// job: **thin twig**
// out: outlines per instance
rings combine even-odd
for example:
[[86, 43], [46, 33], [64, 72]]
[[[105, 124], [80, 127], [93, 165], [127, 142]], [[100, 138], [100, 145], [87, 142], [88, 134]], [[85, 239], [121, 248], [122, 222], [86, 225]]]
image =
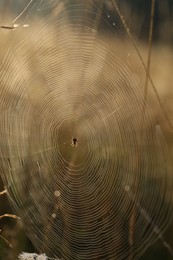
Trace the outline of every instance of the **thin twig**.
[[0, 196], [7, 193], [7, 190], [6, 189], [0, 192]]
[[13, 26], [2, 26], [4, 25], [0, 26], [1, 29], [4, 29], [13, 30], [17, 27]]
[[[2, 214], [4, 215], [0, 215], [0, 219], [7, 217], [7, 218], [20, 219], [20, 217], [15, 216], [17, 215], [11, 214]], [[8, 245], [8, 246], [12, 248], [12, 246], [7, 239], [6, 239], [1, 235], [0, 234], [0, 238], [4, 240]], [[0, 196], [6, 194], [7, 192], [6, 188], [5, 190], [4, 190], [0, 192]]]
[[4, 218], [4, 217], [17, 219], [21, 219], [21, 218], [13, 214], [4, 214], [0, 216], [0, 219]]

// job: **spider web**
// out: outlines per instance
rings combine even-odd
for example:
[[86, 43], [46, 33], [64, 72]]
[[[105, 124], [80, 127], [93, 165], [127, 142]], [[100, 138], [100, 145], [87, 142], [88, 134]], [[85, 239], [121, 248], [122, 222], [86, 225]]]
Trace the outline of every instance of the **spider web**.
[[[159, 238], [168, 246], [164, 240], [163, 233], [172, 218], [171, 197], [172, 181], [169, 154], [166, 143], [159, 126], [152, 117], [149, 104], [146, 105], [145, 115], [142, 115], [144, 102], [140, 81], [136, 79], [128, 60], [130, 45], [124, 44], [126, 34], [116, 13], [112, 22], [103, 2], [93, 1], [43, 1], [33, 0], [22, 6], [19, 1], [19, 12], [12, 21], [21, 25], [17, 29], [8, 32], [10, 46], [2, 63], [0, 77], [1, 86], [0, 101], [1, 112], [0, 119], [0, 149], [2, 177], [9, 195], [10, 200], [15, 210], [22, 220], [29, 236], [38, 250], [50, 256], [65, 259], [132, 259], [138, 259], [147, 247]], [[78, 146], [71, 146], [72, 138], [77, 138]], [[112, 33], [113, 45], [107, 38], [107, 33]], [[25, 29], [24, 24], [29, 24]]]

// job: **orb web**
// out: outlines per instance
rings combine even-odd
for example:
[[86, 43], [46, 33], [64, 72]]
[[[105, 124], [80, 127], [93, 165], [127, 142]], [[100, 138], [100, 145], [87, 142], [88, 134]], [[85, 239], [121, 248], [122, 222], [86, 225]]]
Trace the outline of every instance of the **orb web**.
[[[118, 36], [123, 43], [125, 33], [117, 16], [111, 25], [109, 21], [110, 16], [105, 17], [100, 11], [102, 7], [100, 2], [64, 1], [32, 1], [18, 19], [29, 24], [29, 28], [21, 27], [12, 32], [13, 41], [4, 60], [0, 75], [1, 87], [1, 97], [0, 101], [1, 111], [0, 120], [1, 160], [2, 176], [8, 192], [10, 200], [16, 212], [23, 220], [27, 233], [37, 248], [51, 257], [56, 257], [64, 259], [128, 259], [133, 253], [133, 258], [137, 259], [147, 247], [162, 235], [172, 216], [170, 191], [172, 186], [171, 168], [166, 143], [150, 112], [150, 105], [146, 106], [145, 116], [142, 114], [144, 101], [141, 87], [124, 57], [124, 52], [129, 53], [124, 49], [120, 49], [120, 44], [116, 43]], [[110, 43], [102, 32], [102, 28], [116, 35], [114, 48], [110, 48]]]

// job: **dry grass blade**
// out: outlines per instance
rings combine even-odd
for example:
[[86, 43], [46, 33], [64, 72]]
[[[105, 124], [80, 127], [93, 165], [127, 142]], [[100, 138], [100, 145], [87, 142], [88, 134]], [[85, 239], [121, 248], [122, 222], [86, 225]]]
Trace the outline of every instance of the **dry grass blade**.
[[148, 78], [149, 80], [148, 76], [150, 72], [151, 57], [152, 45], [153, 28], [154, 13], [155, 9], [155, 0], [152, 0], [151, 7], [150, 25], [149, 33], [148, 46], [148, 55], [147, 68], [146, 79], [144, 93], [144, 112], [145, 110], [145, 106], [147, 97], [148, 83]]
[[[141, 122], [141, 128], [142, 130], [143, 121], [144, 121], [146, 105], [147, 101], [148, 83], [148, 76], [150, 72], [151, 55], [152, 45], [153, 26], [154, 13], [155, 5], [155, 0], [152, 0], [151, 6], [151, 10], [150, 23], [149, 33], [148, 46], [149, 44], [148, 51], [148, 56], [147, 69], [145, 85], [144, 92], [144, 97], [142, 113]], [[133, 246], [134, 234], [135, 224], [136, 214], [136, 210], [135, 205], [132, 209], [129, 224], [129, 241], [130, 249], [129, 260], [132, 260], [133, 258]], [[139, 152], [140, 154], [140, 151]]]
[[135, 49], [137, 53], [143, 67], [146, 73], [147, 77], [151, 84], [158, 101], [164, 115], [168, 123], [169, 127], [173, 130], [173, 126], [171, 122], [163, 104], [158, 93], [153, 81], [149, 73], [146, 65], [139, 50], [135, 41], [128, 26], [124, 17], [121, 13], [121, 12], [116, 2], [116, 0], [111, 0], [113, 6], [117, 12], [127, 33], [129, 37], [132, 42]]
[[2, 241], [3, 240], [7, 243], [10, 248], [14, 248], [12, 246], [7, 239], [5, 239], [1, 234], [0, 237], [1, 239], [2, 237]]

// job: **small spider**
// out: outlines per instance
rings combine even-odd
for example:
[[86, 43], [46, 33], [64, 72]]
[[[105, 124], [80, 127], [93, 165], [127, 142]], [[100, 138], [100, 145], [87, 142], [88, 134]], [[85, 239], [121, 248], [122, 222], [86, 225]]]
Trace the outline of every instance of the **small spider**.
[[72, 136], [71, 146], [76, 148], [78, 145], [78, 139], [77, 138], [73, 138]]

